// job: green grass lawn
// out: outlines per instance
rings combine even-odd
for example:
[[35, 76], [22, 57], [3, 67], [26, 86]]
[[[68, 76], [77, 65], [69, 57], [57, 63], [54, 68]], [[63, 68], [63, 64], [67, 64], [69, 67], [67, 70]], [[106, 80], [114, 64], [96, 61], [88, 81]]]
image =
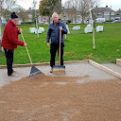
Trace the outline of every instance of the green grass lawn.
[[[84, 25], [81, 25], [81, 30], [79, 31], [73, 31], [71, 28], [75, 25], [70, 25], [71, 34], [69, 35], [67, 35], [67, 37], [65, 40], [65, 49], [64, 60], [80, 60], [87, 59], [89, 58], [101, 63], [110, 62], [116, 62], [114, 61], [118, 58], [121, 58], [121, 23], [115, 23], [111, 24], [103, 24], [104, 26], [104, 32], [102, 32], [96, 33], [96, 49], [93, 49], [92, 46], [92, 35], [91, 33], [87, 34], [84, 34], [83, 29], [84, 31]], [[43, 27], [46, 28], [46, 32], [42, 33], [38, 38], [36, 34], [30, 34], [29, 31], [29, 27], [32, 27], [32, 25], [22, 25], [21, 27], [23, 30], [24, 36], [27, 43], [27, 47], [28, 47], [33, 61], [34, 63], [45, 62], [49, 62], [49, 57], [50, 59], [49, 53], [49, 49], [46, 45], [46, 34], [48, 25]], [[18, 49], [16, 49], [14, 59], [14, 63], [18, 64], [22, 64], [29, 63], [28, 56], [27, 56], [25, 48], [21, 47], [18, 47]], [[4, 53], [1, 53], [0, 56], [0, 65], [3, 64], [5, 64], [5, 60]], [[22, 40], [21, 35], [19, 37], [21, 41]]]

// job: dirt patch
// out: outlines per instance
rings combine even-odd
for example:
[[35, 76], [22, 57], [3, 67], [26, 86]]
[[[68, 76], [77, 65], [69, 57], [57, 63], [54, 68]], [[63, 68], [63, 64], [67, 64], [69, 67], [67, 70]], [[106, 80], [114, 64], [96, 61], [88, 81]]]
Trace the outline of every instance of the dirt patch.
[[[40, 75], [41, 76], [37, 76], [30, 78], [25, 78], [21, 80], [5, 86], [0, 89], [0, 121], [120, 121], [121, 119], [121, 83], [119, 80], [101, 81], [89, 82], [88, 76], [80, 77], [55, 77]], [[82, 82], [87, 79], [88, 81], [87, 83], [79, 83]]]

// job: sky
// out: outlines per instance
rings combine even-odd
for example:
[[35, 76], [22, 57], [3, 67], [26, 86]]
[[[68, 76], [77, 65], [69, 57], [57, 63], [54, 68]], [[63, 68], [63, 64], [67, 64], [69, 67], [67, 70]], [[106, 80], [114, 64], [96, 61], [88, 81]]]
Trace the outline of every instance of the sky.
[[[113, 9], [114, 10], [119, 10], [117, 9], [121, 8], [121, 0], [101, 0], [100, 5], [101, 7], [105, 7], [107, 5]], [[18, 4], [20, 4], [23, 8], [27, 9], [33, 6], [32, 5], [33, 0], [17, 0]], [[36, 8], [38, 8], [39, 2], [41, 0], [35, 0], [37, 3]], [[68, 1], [66, 0], [62, 0], [62, 1], [64, 5], [65, 1]], [[71, 1], [72, 0], [70, 0], [70, 1]]]
[[101, 5], [99, 6], [103, 6], [103, 7], [107, 5], [112, 8], [112, 9], [117, 10], [120, 8], [121, 8], [121, 0], [102, 0]]

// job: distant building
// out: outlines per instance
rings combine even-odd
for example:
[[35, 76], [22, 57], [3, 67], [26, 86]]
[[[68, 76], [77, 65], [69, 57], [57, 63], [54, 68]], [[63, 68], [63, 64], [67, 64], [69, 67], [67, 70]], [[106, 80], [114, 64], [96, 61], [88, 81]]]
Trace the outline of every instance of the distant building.
[[48, 16], [39, 16], [38, 19], [38, 23], [41, 24], [48, 24], [49, 20]]
[[117, 17], [121, 18], [121, 9], [117, 10], [119, 11], [116, 11], [115, 17]]
[[[104, 18], [107, 22], [107, 20], [111, 20], [115, 19], [116, 15], [115, 17], [116, 12], [107, 6], [105, 7], [96, 7], [92, 10], [93, 14], [93, 18], [95, 19], [100, 18]], [[81, 13], [78, 9], [78, 11], [74, 8], [70, 8], [66, 9], [68, 8], [63, 8], [63, 13], [64, 19], [69, 20], [73, 23], [81, 23], [82, 21], [81, 15], [79, 14]], [[84, 23], [88, 22], [89, 17], [86, 17], [84, 21]]]
[[107, 20], [112, 20], [115, 16], [115, 11], [110, 8], [111, 7], [105, 6], [107, 7], [95, 7], [92, 11], [95, 19], [98, 18], [105, 18]]
[[81, 23], [81, 20], [80, 11], [78, 11], [74, 8], [63, 8], [63, 20], [66, 20], [67, 22], [67, 20], [72, 22], [73, 23]]

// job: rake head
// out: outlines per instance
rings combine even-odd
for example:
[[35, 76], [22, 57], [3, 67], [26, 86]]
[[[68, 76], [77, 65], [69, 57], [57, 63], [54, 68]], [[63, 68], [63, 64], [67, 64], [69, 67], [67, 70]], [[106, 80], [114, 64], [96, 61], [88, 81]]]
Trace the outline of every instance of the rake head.
[[30, 75], [28, 76], [33, 76], [39, 74], [43, 74], [39, 69], [34, 66], [31, 67]]

